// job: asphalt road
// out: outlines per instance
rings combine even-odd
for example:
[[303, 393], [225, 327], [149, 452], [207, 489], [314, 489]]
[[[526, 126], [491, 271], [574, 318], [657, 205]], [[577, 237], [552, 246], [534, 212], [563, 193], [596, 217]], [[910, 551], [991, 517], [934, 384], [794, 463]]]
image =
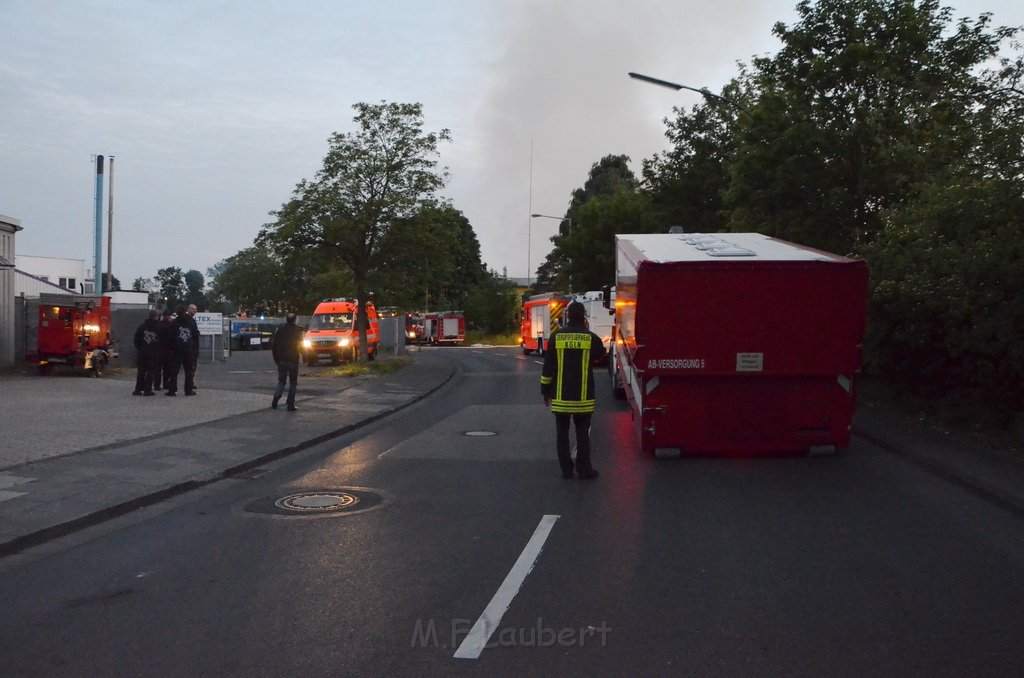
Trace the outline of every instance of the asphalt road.
[[[639, 453], [627, 408], [602, 389], [593, 430], [598, 481], [562, 480], [554, 453], [554, 425], [539, 396], [537, 359], [510, 349], [453, 348], [460, 374], [430, 399], [372, 426], [277, 463], [245, 479], [226, 481], [53, 544], [30, 558], [0, 565], [0, 665], [3, 675], [312, 676], [555, 675], [1023, 676], [1024, 524], [1020, 518], [859, 439], [841, 456], [816, 458], [654, 460]], [[346, 489], [375, 493], [382, 504], [346, 515], [288, 517], [255, 512], [290, 494]], [[490, 635], [472, 632], [483, 618]]]

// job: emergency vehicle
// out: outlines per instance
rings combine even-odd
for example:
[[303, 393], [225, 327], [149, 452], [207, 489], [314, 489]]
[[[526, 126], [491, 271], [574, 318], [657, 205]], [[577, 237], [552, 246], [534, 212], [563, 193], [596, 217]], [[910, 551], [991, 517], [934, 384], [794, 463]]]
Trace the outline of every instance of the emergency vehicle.
[[560, 326], [563, 313], [571, 298], [561, 293], [554, 292], [531, 295], [524, 302], [522, 311], [520, 343], [524, 354], [528, 354], [532, 352], [543, 353], [546, 343], [552, 332]]
[[614, 301], [614, 288], [606, 292], [602, 290], [590, 291], [573, 295], [573, 300], [581, 303], [584, 307], [587, 318], [588, 329], [598, 335], [602, 340], [607, 354], [611, 353], [611, 341], [614, 325], [615, 313], [610, 303]]
[[463, 311], [442, 311], [423, 314], [423, 334], [424, 340], [431, 344], [439, 345], [444, 343], [457, 344], [463, 343], [465, 338], [465, 322]]
[[642, 449], [660, 456], [699, 453], [751, 455], [798, 451], [826, 454], [848, 446], [855, 403], [855, 377], [859, 371], [868, 297], [868, 264], [755, 233], [715, 234], [633, 234], [616, 236], [615, 344], [610, 367], [614, 389], [629, 400]]
[[422, 314], [414, 313], [406, 314], [405, 334], [406, 338], [406, 343], [422, 343], [424, 340], [424, 319]]
[[91, 371], [94, 376], [101, 376], [111, 359], [117, 356], [112, 347], [110, 328], [110, 297], [85, 297], [70, 295], [42, 293], [40, 297], [38, 316], [37, 351], [27, 356], [28, 362], [36, 364], [39, 374], [44, 375], [51, 372], [54, 365], [64, 365]]
[[[304, 335], [302, 346], [302, 356], [305, 363], [310, 366], [316, 365], [321, 358], [329, 359], [332, 365], [336, 365], [343, 361], [355, 361], [359, 355], [359, 333], [356, 327], [356, 321], [358, 305], [356, 299], [337, 298], [323, 300], [316, 308]], [[369, 324], [366, 332], [369, 360], [375, 360], [379, 349], [379, 329], [377, 312], [372, 302], [368, 302], [366, 307]]]

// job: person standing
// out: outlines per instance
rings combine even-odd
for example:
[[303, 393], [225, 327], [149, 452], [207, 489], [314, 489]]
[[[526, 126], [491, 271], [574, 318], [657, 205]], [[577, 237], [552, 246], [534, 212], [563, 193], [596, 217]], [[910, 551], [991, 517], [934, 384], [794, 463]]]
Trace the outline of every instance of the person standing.
[[185, 385], [185, 396], [196, 395], [193, 382], [194, 374], [192, 369], [194, 354], [194, 336], [198, 331], [192, 318], [187, 314], [184, 306], [178, 306], [176, 310], [176, 316], [171, 326], [172, 330], [172, 342], [171, 379], [166, 395], [173, 396], [177, 395], [178, 373], [184, 368]]
[[195, 376], [198, 364], [200, 337], [200, 333], [196, 322], [194, 318], [197, 312], [197, 306], [194, 304], [189, 304], [187, 311], [187, 318], [190, 323], [192, 334], [192, 350], [193, 352], [191, 364], [192, 382], [193, 385], [191, 393], [186, 392], [186, 395], [196, 395], [195, 382]]
[[165, 390], [169, 387], [170, 379], [170, 371], [173, 342], [172, 314], [169, 308], [165, 308], [162, 312], [159, 322], [159, 336], [157, 362], [154, 372], [153, 390]]
[[592, 415], [595, 408], [595, 386], [592, 364], [604, 360], [605, 350], [601, 339], [587, 328], [585, 308], [581, 303], [573, 301], [566, 308], [567, 325], [553, 332], [549, 338], [541, 376], [541, 392], [545, 404], [554, 413], [556, 425], [556, 446], [563, 479], [573, 478], [574, 462], [570, 450], [570, 423], [575, 425], [577, 454], [575, 460], [575, 470], [580, 479], [596, 479], [600, 473], [591, 465], [590, 430]]
[[278, 369], [278, 381], [273, 397], [271, 407], [277, 409], [279, 401], [284, 392], [286, 379], [289, 385], [286, 402], [288, 411], [296, 411], [295, 401], [300, 353], [300, 348], [303, 335], [303, 331], [296, 323], [296, 314], [288, 313], [286, 317], [286, 323], [277, 329], [272, 340], [272, 354]]
[[152, 396], [156, 394], [153, 389], [154, 381], [159, 376], [160, 344], [160, 324], [157, 310], [149, 310], [147, 319], [142, 322], [134, 334], [134, 345], [137, 351], [137, 375], [135, 389], [132, 395]]

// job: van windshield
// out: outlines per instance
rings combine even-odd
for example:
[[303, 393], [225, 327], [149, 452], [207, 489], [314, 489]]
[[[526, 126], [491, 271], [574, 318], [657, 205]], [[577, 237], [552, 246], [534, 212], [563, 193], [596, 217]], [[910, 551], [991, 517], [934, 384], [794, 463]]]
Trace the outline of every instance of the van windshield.
[[336, 329], [337, 330], [350, 330], [353, 326], [353, 313], [332, 313], [330, 314], [314, 314], [311, 319], [309, 327], [310, 330]]

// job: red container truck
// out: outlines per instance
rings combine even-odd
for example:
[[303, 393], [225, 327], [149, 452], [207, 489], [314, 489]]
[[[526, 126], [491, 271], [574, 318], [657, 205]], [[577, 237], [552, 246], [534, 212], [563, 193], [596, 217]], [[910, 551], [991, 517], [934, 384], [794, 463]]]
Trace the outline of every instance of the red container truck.
[[616, 392], [629, 400], [643, 451], [662, 456], [697, 454], [732, 454], [753, 455], [798, 451], [822, 453], [848, 447], [855, 404], [854, 379], [860, 368], [868, 295], [868, 268], [866, 263], [754, 233], [646, 234], [616, 236], [615, 342], [610, 368]]

